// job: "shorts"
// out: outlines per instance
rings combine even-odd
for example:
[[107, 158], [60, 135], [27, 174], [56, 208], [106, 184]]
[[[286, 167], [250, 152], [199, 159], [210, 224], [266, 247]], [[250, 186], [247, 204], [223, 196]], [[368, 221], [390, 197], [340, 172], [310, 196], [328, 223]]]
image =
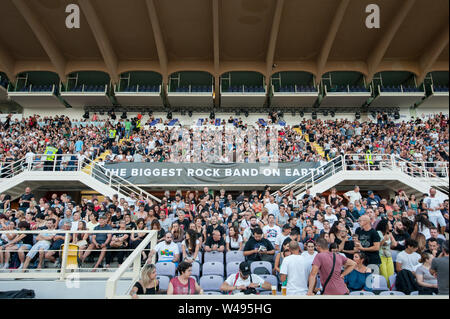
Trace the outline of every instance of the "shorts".
[[15, 245], [18, 247], [16, 248], [21, 249], [19, 248], [24, 247], [25, 250], [29, 250], [33, 247], [31, 246], [33, 245], [20, 243]]
[[26, 257], [30, 257], [28, 258], [33, 259], [38, 252], [42, 249], [45, 251], [46, 251], [50, 248], [51, 244], [49, 241], [43, 240], [38, 242], [33, 246], [32, 246]]
[[[434, 212], [430, 213], [429, 211], [428, 216], [429, 221], [433, 223], [435, 227], [444, 227], [446, 226], [446, 223], [442, 213], [438, 212], [439, 213]], [[438, 225], [439, 223], [439, 226]]]

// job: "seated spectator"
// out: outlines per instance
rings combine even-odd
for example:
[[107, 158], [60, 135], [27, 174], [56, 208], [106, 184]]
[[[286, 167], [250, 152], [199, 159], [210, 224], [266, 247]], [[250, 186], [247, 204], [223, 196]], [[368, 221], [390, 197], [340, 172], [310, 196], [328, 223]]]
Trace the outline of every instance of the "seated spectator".
[[428, 241], [428, 249], [427, 249], [423, 252], [433, 255], [433, 257], [441, 257], [442, 251], [438, 242], [436, 238], [431, 237]]
[[406, 230], [402, 222], [403, 221], [397, 221], [394, 223], [394, 227], [392, 233], [392, 234], [395, 240], [395, 243], [393, 240], [391, 248], [394, 250], [401, 251], [405, 249], [405, 240], [411, 237], [410, 236], [409, 234]]
[[427, 295], [438, 294], [438, 281], [430, 272], [431, 265], [434, 258], [434, 256], [428, 253], [422, 253], [419, 262], [421, 264], [416, 270], [415, 274], [418, 286], [419, 286], [419, 295]]
[[226, 232], [223, 226], [219, 225], [218, 222], [217, 217], [213, 215], [211, 218], [210, 223], [210, 225], [206, 227], [206, 238], [211, 237], [213, 233], [214, 230], [218, 230], [220, 232], [220, 236], [223, 237], [226, 235]]
[[237, 227], [232, 227], [230, 228], [229, 229], [229, 233], [226, 237], [226, 249], [227, 251], [238, 250], [242, 250], [243, 248], [243, 240], [241, 235], [240, 235]]
[[365, 254], [361, 252], [356, 252], [353, 256], [353, 260], [356, 264], [355, 268], [347, 275], [343, 278], [350, 292], [355, 291], [362, 291], [360, 290], [368, 291], [372, 291], [371, 285], [367, 285], [368, 282], [370, 282], [367, 277], [371, 276], [371, 269], [367, 267], [368, 263], [368, 260]]
[[291, 226], [290, 228], [289, 224], [284, 224], [282, 228], [282, 232], [278, 235], [275, 241], [275, 250], [278, 251], [279, 251], [285, 239], [288, 238], [291, 231]]
[[140, 278], [134, 285], [130, 292], [133, 299], [139, 299], [138, 295], [150, 295], [155, 294], [159, 292], [159, 282], [157, 278], [156, 267], [154, 264], [145, 264], [141, 272]]
[[[118, 257], [117, 258], [119, 268], [122, 263], [126, 253], [125, 249], [128, 247], [129, 233], [118, 233], [113, 235], [108, 247], [109, 249], [106, 255], [106, 268], [109, 268], [112, 261], [114, 257]], [[126, 231], [126, 224], [125, 220], [120, 220], [119, 225], [119, 231]]]
[[[49, 233], [43, 233], [36, 236], [36, 244], [33, 245], [30, 250], [27, 254], [24, 263], [19, 266], [19, 269], [25, 270], [28, 269], [29, 264], [38, 252], [39, 254], [39, 262], [36, 269], [41, 269], [45, 254], [45, 252], [49, 250], [51, 244], [55, 234]], [[53, 218], [46, 221], [47, 229], [48, 231], [54, 230], [56, 226], [56, 222]]]
[[150, 252], [146, 263], [151, 263], [151, 259], [156, 253], [158, 262], [173, 262], [177, 266], [180, 258], [179, 248], [177, 244], [173, 240], [173, 236], [171, 232], [165, 234], [164, 240], [156, 245]]
[[416, 240], [408, 239], [405, 242], [406, 249], [401, 252], [397, 255], [396, 262], [396, 271], [399, 272], [405, 269], [415, 273], [416, 269], [419, 265], [419, 261], [421, 257], [416, 251], [417, 251], [418, 244]]
[[[60, 255], [59, 252], [61, 250], [61, 246], [64, 244], [65, 240], [65, 234], [63, 233], [57, 233], [53, 238], [53, 242], [50, 247], [48, 251], [45, 253], [45, 259], [47, 259], [54, 263], [55, 263], [55, 267], [57, 267], [56, 258]], [[69, 231], [69, 229], [70, 231], [72, 226], [70, 222], [66, 222], [63, 226], [62, 230]], [[69, 240], [70, 242], [72, 236], [70, 233], [69, 236]]]
[[271, 290], [271, 284], [263, 279], [259, 276], [251, 273], [250, 267], [250, 263], [246, 262], [241, 262], [239, 266], [239, 272], [234, 274], [230, 274], [221, 286], [220, 289], [222, 291], [231, 294], [257, 294], [257, 288], [261, 288], [267, 290]]
[[220, 231], [216, 229], [212, 232], [212, 236], [208, 237], [205, 244], [204, 249], [207, 252], [216, 251], [220, 252], [224, 252], [226, 244], [225, 241], [221, 235]]
[[282, 246], [281, 249], [281, 251], [276, 254], [275, 259], [273, 271], [273, 275], [276, 275], [280, 281], [280, 277], [279, 274], [280, 268], [285, 257], [289, 256], [291, 253], [289, 249], [289, 243], [292, 241], [285, 241]]
[[170, 280], [167, 292], [167, 295], [184, 295], [203, 294], [203, 290], [192, 276], [192, 264], [184, 261], [183, 261], [178, 265], [177, 270], [178, 275]]
[[[91, 238], [91, 243], [88, 247], [85, 253], [81, 258], [82, 264], [91, 253], [95, 249], [96, 250], [100, 249], [100, 255], [97, 261], [92, 270], [94, 273], [98, 267], [99, 267], [106, 255], [107, 248], [110, 242], [112, 237], [112, 233], [94, 233]], [[112, 227], [106, 223], [108, 219], [104, 216], [99, 217], [99, 218], [99, 225], [94, 228], [94, 231], [101, 230], [112, 230]]]
[[253, 234], [253, 231], [257, 228], [259, 228], [258, 221], [257, 217], [253, 215], [249, 218], [250, 223], [249, 227], [246, 228], [243, 233], [243, 238], [244, 242], [247, 242]]
[[[17, 252], [21, 265], [23, 265], [25, 260], [25, 253], [31, 249], [33, 245], [33, 234], [4, 234], [6, 238], [6, 240], [0, 239], [1, 244], [0, 245], [0, 264], [3, 264], [3, 258], [2, 249], [4, 252], [4, 262], [3, 269], [8, 269], [10, 265], [9, 263], [12, 252]], [[18, 223], [18, 229], [22, 231], [30, 230], [29, 224], [25, 221]], [[10, 230], [14, 230], [14, 222], [9, 222], [10, 224], [6, 227], [10, 226]], [[0, 228], [0, 229], [5, 230], [9, 228]]]
[[245, 245], [244, 250], [244, 255], [247, 261], [251, 262], [256, 261], [268, 261], [273, 262], [273, 259], [275, 252], [274, 248], [269, 240], [263, 237], [263, 232], [261, 228], [256, 228], [253, 233], [253, 236], [249, 239]]
[[197, 238], [197, 234], [194, 230], [190, 229], [189, 228], [185, 234], [185, 239], [182, 244], [182, 251], [183, 261], [185, 261], [191, 263], [195, 261], [200, 262], [199, 255], [200, 246], [200, 242]]
[[172, 225], [170, 229], [170, 231], [173, 235], [173, 241], [176, 243], [180, 243], [184, 240], [185, 234], [184, 230], [183, 230], [180, 225], [176, 220]]

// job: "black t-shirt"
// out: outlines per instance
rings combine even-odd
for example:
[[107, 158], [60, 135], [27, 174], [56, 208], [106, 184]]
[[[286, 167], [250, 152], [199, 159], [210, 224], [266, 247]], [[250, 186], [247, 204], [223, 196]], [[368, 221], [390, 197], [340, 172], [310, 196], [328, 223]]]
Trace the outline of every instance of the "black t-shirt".
[[[366, 231], [359, 227], [355, 232], [357, 234], [362, 247], [367, 248], [373, 246], [375, 242], [379, 242], [381, 241], [377, 231], [373, 229]], [[377, 265], [381, 264], [381, 260], [380, 258], [379, 251], [374, 251], [370, 252], [368, 251], [364, 251], [364, 252], [368, 258], [368, 263], [371, 264], [377, 264]]]
[[396, 250], [401, 251], [405, 249], [405, 240], [409, 238], [410, 238], [410, 236], [408, 232], [404, 231], [403, 233], [399, 233], [393, 232], [393, 236], [397, 243], [397, 246], [394, 248], [392, 249]]
[[216, 228], [212, 227], [214, 226], [212, 225], [207, 226], [206, 231], [207, 237], [211, 237], [214, 230], [218, 230], [222, 237], [225, 233], [225, 232], [224, 228], [220, 225], [216, 224]]
[[145, 290], [145, 294], [144, 292], [143, 286], [139, 283], [141, 282], [136, 282], [134, 286], [135, 288], [136, 286], [137, 290], [136, 294], [139, 295], [146, 294], [147, 295], [152, 294], [156, 294], [157, 291], [159, 291], [159, 285], [158, 285], [155, 287], [149, 288]]
[[176, 221], [180, 226], [181, 230], [182, 229], [186, 232], [189, 228], [190, 221], [186, 218], [185, 217], [183, 221], [180, 221], [178, 218]]
[[[344, 250], [349, 251], [353, 250], [355, 246], [353, 241], [351, 240], [347, 240], [344, 245], [343, 251]], [[353, 254], [345, 253], [344, 251], [345, 256], [350, 259], [353, 259]], [[338, 245], [340, 245], [342, 241], [338, 238], [336, 236], [335, 241], [335, 243]]]
[[[256, 241], [254, 237], [252, 235], [247, 242], [244, 247], [244, 251], [250, 251], [255, 249], [259, 249], [260, 247], [264, 247], [269, 251], [274, 250], [274, 248], [270, 241], [264, 238], [263, 237], [260, 241]], [[254, 261], [258, 259], [258, 254], [253, 254], [246, 257], [250, 261]]]
[[[31, 192], [30, 194], [23, 194], [21, 197], [22, 200], [25, 200], [30, 201], [33, 197], [34, 199], [34, 195]], [[22, 202], [20, 207], [27, 208], [29, 208], [30, 207], [30, 203], [26, 202]]]
[[220, 249], [221, 246], [225, 246], [225, 242], [222, 236], [219, 241], [214, 241], [213, 237], [211, 236], [207, 238], [205, 245], [211, 247], [216, 244], [217, 244]]

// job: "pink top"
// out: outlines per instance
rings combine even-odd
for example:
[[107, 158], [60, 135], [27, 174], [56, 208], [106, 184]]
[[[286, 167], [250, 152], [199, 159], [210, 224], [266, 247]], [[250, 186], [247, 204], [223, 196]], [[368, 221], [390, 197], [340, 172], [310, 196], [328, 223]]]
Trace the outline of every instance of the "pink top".
[[[172, 278], [170, 282], [172, 283], [173, 289], [173, 294], [176, 295], [180, 295], [195, 294], [195, 281], [193, 278], [189, 278], [188, 284], [187, 284], [183, 285], [180, 281], [177, 275], [177, 277]], [[190, 294], [189, 292], [188, 285], [189, 283], [190, 285]]]
[[[326, 287], [324, 294], [329, 295], [344, 295], [347, 291], [347, 287], [345, 283], [343, 278], [340, 277], [341, 273], [341, 269], [346, 262], [347, 258], [339, 254], [335, 253], [336, 257], [336, 260], [333, 274], [330, 279]], [[327, 279], [331, 271], [333, 263], [333, 257], [332, 252], [323, 252], [316, 255], [312, 264], [319, 267], [319, 274], [322, 287]]]

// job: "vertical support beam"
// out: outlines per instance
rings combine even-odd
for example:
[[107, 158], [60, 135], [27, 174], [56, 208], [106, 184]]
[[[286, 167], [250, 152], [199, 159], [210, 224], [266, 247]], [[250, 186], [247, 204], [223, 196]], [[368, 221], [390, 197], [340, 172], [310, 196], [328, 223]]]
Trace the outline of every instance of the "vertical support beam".
[[425, 50], [424, 49], [424, 54], [420, 57], [419, 64], [420, 72], [421, 72], [417, 79], [417, 84], [420, 85], [424, 80], [429, 71], [440, 55], [449, 42], [449, 25], [447, 24], [438, 34], [434, 39], [430, 46]]
[[386, 33], [382, 37], [381, 39], [372, 52], [367, 61], [368, 68], [367, 83], [371, 82], [387, 50], [390, 44], [404, 20], [413, 6], [416, 0], [407, 0], [403, 2], [402, 7], [398, 9], [396, 15], [387, 29]]
[[165, 46], [161, 30], [160, 25], [159, 19], [156, 10], [154, 0], [146, 0], [147, 7], [150, 20], [152, 27], [160, 65], [161, 72], [163, 80], [163, 86], [164, 92], [166, 89], [166, 84], [167, 86], [169, 76], [168, 71], [168, 60]]
[[350, 0], [341, 0], [341, 1], [337, 9], [331, 24], [317, 60], [317, 67], [316, 82], [317, 86], [320, 82], [325, 67], [337, 33], [342, 22], [347, 8], [349, 4]]
[[5, 48], [0, 45], [0, 70], [1, 70], [8, 76], [9, 80], [9, 81], [13, 82], [15, 79], [14, 68], [14, 64], [15, 64], [14, 60], [9, 54]]
[[219, 106], [220, 88], [220, 41], [219, 43], [220, 37], [220, 32], [219, 27], [220, 23], [219, 19], [219, 0], [213, 0], [212, 6], [213, 14], [213, 41], [214, 63], [214, 82], [215, 106]]
[[273, 66], [275, 52], [280, 23], [284, 5], [284, 0], [277, 0], [276, 5], [275, 12], [273, 18], [271, 30], [268, 47], [266, 58], [266, 84], [268, 91], [270, 88], [271, 78]]
[[85, 16], [99, 48], [104, 60], [107, 69], [111, 79], [114, 84], [119, 84], [118, 65], [118, 59], [109, 40], [107, 33], [100, 20], [90, 0], [78, 0], [80, 6]]
[[20, 13], [26, 21], [39, 41], [43, 48], [46, 52], [51, 61], [54, 66], [59, 77], [62, 82], [66, 81], [65, 69], [66, 67], [66, 60], [63, 54], [55, 42], [40, 21], [40, 19], [32, 9], [28, 5], [25, 0], [13, 0], [14, 5], [15, 5]]

